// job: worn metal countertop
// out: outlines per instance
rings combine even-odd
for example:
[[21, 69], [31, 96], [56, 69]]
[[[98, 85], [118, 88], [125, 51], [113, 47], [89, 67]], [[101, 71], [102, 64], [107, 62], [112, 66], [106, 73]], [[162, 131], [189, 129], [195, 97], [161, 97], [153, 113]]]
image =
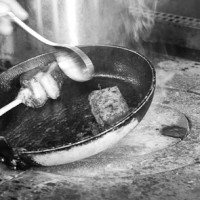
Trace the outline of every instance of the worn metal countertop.
[[[35, 168], [25, 171], [12, 171], [0, 164], [0, 199], [42, 199], [116, 199], [123, 199], [168, 200], [181, 200], [185, 199], [196, 200], [200, 198], [200, 114], [200, 62], [190, 61], [168, 56], [153, 56], [152, 61], [156, 67], [157, 77], [157, 87], [154, 99], [151, 107], [144, 119], [137, 127], [133, 133], [129, 135], [112, 148], [104, 152], [92, 157], [78, 162], [56, 167], [42, 168]], [[151, 138], [140, 145], [133, 145], [136, 132], [142, 132], [154, 123], [160, 121], [159, 113], [167, 113], [165, 116], [165, 123], [169, 125], [179, 125], [185, 129], [189, 128], [189, 135], [182, 140], [174, 139], [167, 139], [168, 144], [161, 145], [160, 141], [164, 138], [155, 136], [159, 142], [150, 144], [148, 141], [154, 141], [154, 129], [148, 129], [152, 131]]]

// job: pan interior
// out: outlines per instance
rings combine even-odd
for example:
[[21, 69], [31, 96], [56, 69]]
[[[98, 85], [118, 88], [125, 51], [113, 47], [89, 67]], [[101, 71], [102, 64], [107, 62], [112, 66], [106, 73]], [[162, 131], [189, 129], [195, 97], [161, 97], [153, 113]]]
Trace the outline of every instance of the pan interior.
[[[135, 109], [147, 95], [151, 87], [152, 79], [152, 73], [148, 64], [143, 58], [134, 53], [123, 49], [99, 47], [100, 48], [90, 47], [83, 47], [83, 49], [88, 54], [95, 66], [95, 76], [92, 80], [82, 83], [76, 82], [68, 78], [64, 79], [64, 84], [61, 91], [61, 96], [56, 100], [49, 99], [43, 107], [36, 109], [30, 108], [22, 104], [7, 113], [0, 118], [0, 135], [4, 136], [13, 148], [23, 148], [29, 151], [34, 151], [54, 148], [75, 143], [81, 140], [95, 136], [110, 127], [100, 127], [96, 122], [92, 114], [88, 99], [88, 95], [94, 90], [101, 89], [117, 85], [131, 110]], [[50, 56], [50, 61], [53, 54], [47, 54], [30, 60], [17, 66], [17, 69], [24, 69], [16, 72], [16, 66], [14, 71], [8, 72], [8, 76], [11, 80], [6, 80], [12, 88], [8, 86], [9, 89], [4, 89], [1, 86], [0, 95], [1, 96], [0, 103], [1, 107], [11, 101], [17, 94], [20, 88], [19, 81], [20, 74], [25, 71], [28, 71], [33, 64], [37, 67], [39, 62], [39, 64], [47, 62]], [[1, 81], [1, 74], [0, 76], [0, 83], [5, 85], [5, 81]], [[9, 76], [9, 73], [13, 75]]]

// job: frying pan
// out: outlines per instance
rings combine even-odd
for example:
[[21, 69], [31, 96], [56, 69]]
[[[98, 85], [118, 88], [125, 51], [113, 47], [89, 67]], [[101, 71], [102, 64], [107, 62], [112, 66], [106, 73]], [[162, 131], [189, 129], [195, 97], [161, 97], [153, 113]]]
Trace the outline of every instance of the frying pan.
[[[82, 83], [76, 82], [67, 77], [65, 77], [60, 97], [56, 100], [48, 100], [46, 104], [40, 108], [31, 108], [22, 104], [0, 117], [0, 160], [8, 166], [17, 169], [25, 169], [31, 166], [48, 166], [64, 164], [82, 159], [96, 154], [108, 148], [117, 142], [127, 134], [131, 132], [142, 119], [150, 106], [154, 93], [156, 80], [154, 67], [148, 59], [142, 55], [134, 51], [122, 47], [112, 46], [81, 46], [80, 48], [87, 54], [92, 61], [95, 67], [95, 73], [93, 79]], [[95, 90], [113, 86], [118, 86], [130, 109], [127, 115], [117, 121], [114, 125], [102, 127], [98, 125], [91, 111], [88, 99], [88, 95]], [[19, 64], [0, 74], [0, 108], [12, 101], [16, 96], [20, 88], [20, 83], [19, 81], [20, 75], [32, 69], [44, 66], [51, 62], [55, 61], [54, 52], [49, 53], [37, 56]]]

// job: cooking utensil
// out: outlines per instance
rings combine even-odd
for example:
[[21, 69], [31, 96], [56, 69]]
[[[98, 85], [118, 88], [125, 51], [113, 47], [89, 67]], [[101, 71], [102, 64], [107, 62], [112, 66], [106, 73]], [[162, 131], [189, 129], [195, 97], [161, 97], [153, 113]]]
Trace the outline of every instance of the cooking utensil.
[[6, 105], [2, 108], [0, 108], [0, 116], [1, 116], [10, 110], [22, 103], [22, 101], [21, 100], [17, 98], [18, 99], [13, 100], [13, 101]]
[[[86, 81], [92, 78], [94, 71], [94, 67], [91, 61], [85, 53], [78, 48], [67, 45], [63, 45], [63, 46], [46, 39], [28, 26], [18, 18], [15, 14], [8, 10], [6, 14], [12, 18], [12, 20], [16, 22], [17, 24], [31, 35], [40, 41], [47, 45], [52, 46], [58, 51], [60, 51], [55, 53], [56, 60], [59, 66], [66, 75], [72, 79], [78, 81], [83, 82], [81, 81]], [[1, 116], [13, 108], [17, 106], [23, 102], [19, 99], [15, 99], [15, 100], [11, 102], [7, 105], [0, 109], [0, 116]]]
[[[67, 77], [64, 82], [59, 99], [53, 101], [49, 100], [43, 107], [36, 109], [30, 108], [22, 104], [0, 117], [0, 130], [2, 149], [0, 145], [0, 156], [2, 161], [8, 165], [17, 168], [23, 168], [34, 165], [47, 166], [58, 165], [76, 161], [96, 154], [106, 149], [116, 143], [127, 134], [132, 132], [135, 127], [142, 119], [150, 106], [153, 96], [155, 88], [155, 71], [153, 66], [148, 59], [136, 52], [122, 47], [106, 46], [83, 46], [79, 48], [87, 54], [94, 64], [95, 71], [93, 79], [82, 83], [77, 82]], [[93, 91], [100, 88], [112, 87], [113, 86], [118, 86], [130, 109], [129, 113], [112, 126], [100, 127], [96, 122], [92, 114], [88, 99], [88, 95]], [[21, 74], [31, 69], [43, 66], [55, 61], [54, 53], [48, 53], [36, 57], [19, 64], [8, 70], [0, 74], [0, 107], [4, 106], [14, 98], [20, 89], [19, 78]], [[6, 149], [8, 149], [9, 154], [7, 153]]]
[[78, 48], [74, 46], [70, 46], [66, 44], [65, 45], [61, 45], [53, 42], [45, 38], [32, 29], [19, 19], [13, 12], [9, 11], [8, 10], [7, 14], [11, 19], [27, 32], [35, 38], [43, 43], [56, 49], [57, 53], [55, 53], [56, 60], [58, 64], [65, 74], [74, 80], [82, 82], [82, 81], [86, 81], [92, 78], [94, 71], [94, 67], [91, 61], [85, 53]]

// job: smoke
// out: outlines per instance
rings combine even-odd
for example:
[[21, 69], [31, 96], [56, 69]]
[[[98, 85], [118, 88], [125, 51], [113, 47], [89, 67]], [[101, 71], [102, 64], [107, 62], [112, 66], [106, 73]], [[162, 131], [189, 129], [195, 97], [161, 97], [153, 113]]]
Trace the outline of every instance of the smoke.
[[168, 83], [170, 83], [173, 79], [175, 75], [175, 72], [173, 71], [168, 71], [161, 69], [157, 68], [156, 71], [156, 91], [154, 97], [154, 102], [158, 103], [162, 103], [167, 97], [168, 95], [168, 91], [167, 86], [168, 88]]
[[[93, 0], [94, 4], [89, 10], [84, 7], [86, 5], [84, 0], [82, 16], [87, 16], [87, 20], [85, 28], [85, 36], [89, 32], [88, 42], [95, 44], [101, 44], [116, 45], [128, 47], [136, 46], [141, 45], [141, 42], [147, 38], [151, 32], [151, 31], [154, 26], [154, 21], [155, 17], [154, 12], [157, 7], [157, 0], [114, 0], [110, 1], [106, 0]], [[80, 23], [83, 24], [83, 22]]]
[[[128, 0], [128, 12], [125, 13], [123, 17], [124, 27], [126, 32], [130, 38], [131, 39], [137, 42], [141, 39], [145, 39], [145, 37], [147, 37], [151, 31], [154, 25], [154, 19], [155, 17], [152, 11], [153, 11], [156, 9], [157, 1], [153, 1], [153, 4], [150, 3], [150, 1], [140, 0], [133, 0], [135, 1]], [[128, 19], [130, 20], [125, 20]]]
[[157, 0], [154, 1], [150, 0], [120, 0], [121, 8], [120, 12], [119, 21], [117, 21], [121, 24], [119, 28], [120, 33], [120, 37], [118, 34], [118, 38], [120, 42], [120, 44], [126, 46], [131, 44], [133, 46], [137, 47], [137, 46], [141, 47], [142, 45], [142, 41], [146, 40], [150, 34], [154, 25], [155, 18], [154, 11], [156, 10], [157, 4]]

